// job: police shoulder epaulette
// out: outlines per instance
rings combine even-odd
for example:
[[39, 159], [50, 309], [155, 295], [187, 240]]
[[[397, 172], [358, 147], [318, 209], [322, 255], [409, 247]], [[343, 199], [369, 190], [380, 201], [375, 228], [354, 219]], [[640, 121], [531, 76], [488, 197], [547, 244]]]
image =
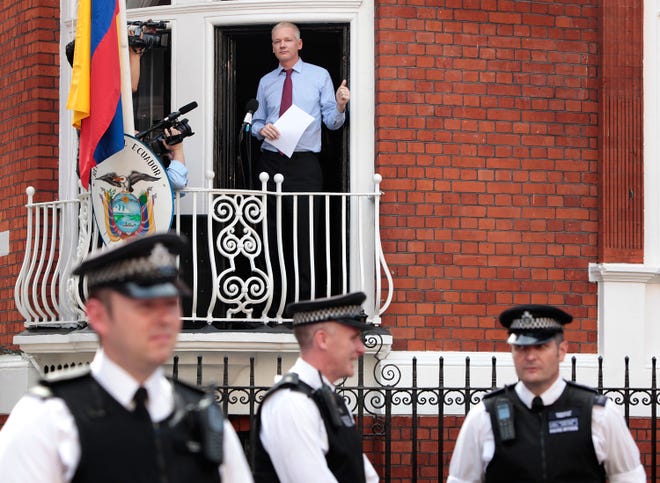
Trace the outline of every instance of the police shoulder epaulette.
[[567, 385], [571, 386], [571, 387], [591, 393], [594, 397], [593, 401], [594, 405], [603, 406], [607, 403], [608, 397], [597, 392], [597, 390], [591, 387], [571, 381], [566, 381]]
[[606, 396], [602, 394], [596, 394], [594, 397], [594, 405], [602, 406], [604, 407], [607, 402], [609, 398]]
[[90, 369], [88, 365], [81, 366], [77, 366], [52, 372], [45, 375], [38, 384], [29, 389], [28, 394], [44, 399], [53, 397], [53, 392], [52, 387], [61, 384], [63, 384], [81, 379], [88, 376], [90, 373]]
[[29, 389], [28, 392], [29, 395], [34, 396], [41, 399], [47, 399], [53, 397], [53, 393], [50, 387], [42, 384], [37, 384]]
[[483, 399], [489, 399], [497, 396], [502, 395], [509, 389], [510, 389], [514, 386], [512, 385], [508, 385], [501, 388], [497, 389], [496, 389], [487, 394], [483, 396]]
[[597, 393], [597, 392], [594, 388], [581, 384], [572, 381], [566, 380], [566, 384], [577, 389], [585, 390], [585, 391], [593, 393]]
[[48, 384], [53, 384], [65, 381], [70, 381], [82, 378], [88, 376], [90, 373], [90, 369], [89, 365], [80, 365], [82, 366], [77, 366], [52, 372], [46, 374], [42, 380]]
[[183, 389], [202, 394], [209, 392], [212, 388], [216, 387], [214, 385], [210, 385], [205, 387], [201, 387], [185, 381], [179, 379], [175, 379], [168, 377], [168, 378], [175, 387], [179, 387]]
[[291, 372], [282, 376], [279, 381], [272, 386], [267, 392], [261, 402], [260, 411], [264, 402], [272, 396], [276, 392], [282, 389], [288, 389], [306, 394], [308, 397], [312, 397], [314, 391], [311, 387], [300, 380], [298, 374], [293, 372]]
[[278, 390], [287, 388], [289, 389], [307, 394], [309, 397], [314, 392], [313, 388], [299, 379], [299, 375], [293, 371], [282, 376], [282, 378], [271, 388], [269, 392], [274, 392]]
[[295, 386], [299, 384], [299, 374], [292, 372], [290, 372], [284, 375], [283, 375], [281, 379], [276, 383], [274, 387], [286, 387]]
[[170, 378], [168, 377], [173, 386], [174, 392], [182, 398], [184, 403], [191, 403], [195, 404], [208, 394], [215, 398], [216, 385], [212, 384], [205, 386], [194, 385], [191, 383], [177, 379]]

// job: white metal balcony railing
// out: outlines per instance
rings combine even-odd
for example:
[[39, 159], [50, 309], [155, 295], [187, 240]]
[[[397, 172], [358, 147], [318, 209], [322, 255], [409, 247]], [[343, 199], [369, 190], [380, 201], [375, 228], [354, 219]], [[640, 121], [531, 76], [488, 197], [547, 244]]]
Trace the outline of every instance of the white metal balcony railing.
[[[286, 322], [284, 311], [287, 292], [291, 291], [294, 300], [298, 299], [298, 262], [295, 244], [293, 267], [285, 266], [280, 275], [274, 270], [271, 256], [283, 260], [281, 209], [283, 199], [290, 197], [296, 207], [302, 198], [321, 205], [318, 220], [314, 216], [314, 210], [310, 210], [310, 232], [317, 229], [316, 245], [310, 240], [311, 299], [362, 289], [368, 294], [365, 309], [370, 323], [378, 325], [392, 298], [392, 279], [382, 252], [379, 227], [380, 175], [374, 175], [374, 191], [362, 193], [285, 193], [281, 191], [282, 175], [275, 176], [275, 191], [266, 191], [267, 174], [261, 173], [262, 190], [232, 190], [188, 188], [176, 193], [172, 229], [187, 236], [192, 248], [190, 260], [180, 260], [184, 277], [191, 287], [194, 295], [184, 303], [183, 319], [200, 327], [219, 322], [229, 323], [236, 329], [258, 321], [265, 324]], [[34, 188], [27, 187], [27, 235], [24, 261], [15, 286], [15, 304], [25, 320], [25, 328], [46, 327], [81, 327], [86, 323], [82, 295], [85, 289], [71, 272], [88, 253], [95, 252], [101, 244], [93, 217], [89, 193], [84, 192], [75, 200], [34, 203]], [[275, 226], [268, 226], [266, 214], [269, 206], [274, 207], [278, 220]], [[267, 249], [268, 230], [275, 230], [276, 251]], [[286, 270], [293, 270], [293, 287], [287, 287]]]

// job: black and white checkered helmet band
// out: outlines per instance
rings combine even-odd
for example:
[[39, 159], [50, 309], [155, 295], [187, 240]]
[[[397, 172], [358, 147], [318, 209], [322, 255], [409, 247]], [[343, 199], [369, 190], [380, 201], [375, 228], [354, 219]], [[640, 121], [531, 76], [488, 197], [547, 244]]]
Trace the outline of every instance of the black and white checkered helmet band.
[[345, 306], [325, 308], [311, 311], [302, 312], [298, 312], [293, 315], [293, 326], [298, 325], [342, 319], [361, 319], [363, 312], [361, 305], [351, 305], [349, 306]]
[[563, 325], [555, 319], [550, 317], [534, 317], [527, 311], [525, 311], [520, 318], [514, 319], [509, 327], [509, 331], [530, 330], [545, 330], [550, 329], [563, 330]]
[[176, 277], [178, 269], [176, 263], [176, 255], [172, 254], [162, 243], [156, 243], [148, 256], [138, 258], [122, 259], [108, 265], [95, 271], [91, 272], [87, 275], [87, 283], [89, 287], [104, 285], [127, 280], [137, 280], [152, 281], [160, 279]]

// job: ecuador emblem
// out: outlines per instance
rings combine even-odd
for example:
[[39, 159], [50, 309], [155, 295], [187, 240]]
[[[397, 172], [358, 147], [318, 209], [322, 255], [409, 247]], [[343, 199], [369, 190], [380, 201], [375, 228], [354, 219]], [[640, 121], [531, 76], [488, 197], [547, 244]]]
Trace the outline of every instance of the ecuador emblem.
[[144, 143], [125, 133], [124, 138], [124, 149], [94, 167], [91, 172], [91, 194], [94, 217], [103, 241], [108, 245], [130, 237], [148, 234], [158, 231], [167, 231], [171, 225], [173, 210], [173, 198], [172, 189], [164, 167], [156, 156]]

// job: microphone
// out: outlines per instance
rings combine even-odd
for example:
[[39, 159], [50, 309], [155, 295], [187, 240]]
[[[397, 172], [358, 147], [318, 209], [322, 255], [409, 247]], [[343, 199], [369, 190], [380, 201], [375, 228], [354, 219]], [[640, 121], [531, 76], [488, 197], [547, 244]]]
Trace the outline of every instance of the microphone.
[[185, 105], [178, 110], [169, 114], [164, 118], [160, 121], [164, 123], [171, 121], [175, 119], [179, 116], [188, 112], [198, 107], [197, 101], [194, 101]]
[[259, 106], [259, 102], [255, 99], [250, 99], [246, 104], [246, 108], [247, 112], [243, 121], [243, 125], [251, 125], [253, 117], [252, 118], [253, 113], [257, 110]]

